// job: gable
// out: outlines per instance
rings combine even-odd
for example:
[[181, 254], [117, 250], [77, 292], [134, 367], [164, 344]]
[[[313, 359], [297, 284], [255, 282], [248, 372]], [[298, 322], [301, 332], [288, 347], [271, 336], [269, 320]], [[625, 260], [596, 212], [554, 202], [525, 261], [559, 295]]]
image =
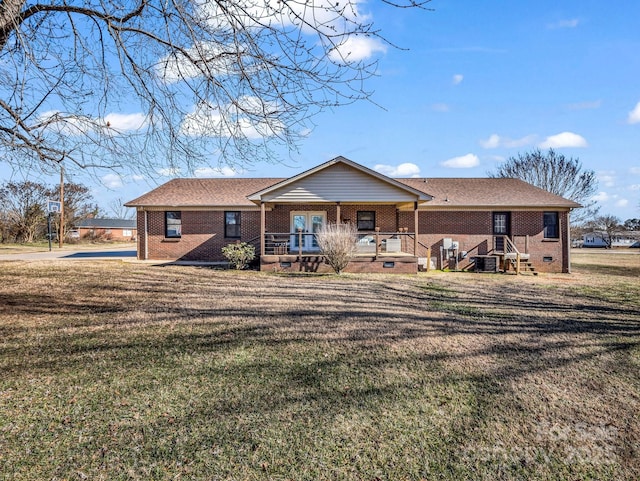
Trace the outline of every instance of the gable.
[[413, 202], [421, 199], [419, 194], [401, 186], [396, 186], [394, 180], [372, 175], [345, 162], [336, 162], [310, 174], [293, 179], [283, 185], [275, 187], [259, 195], [260, 200], [264, 202], [295, 203], [342, 202], [362, 203], [373, 202], [384, 203]]

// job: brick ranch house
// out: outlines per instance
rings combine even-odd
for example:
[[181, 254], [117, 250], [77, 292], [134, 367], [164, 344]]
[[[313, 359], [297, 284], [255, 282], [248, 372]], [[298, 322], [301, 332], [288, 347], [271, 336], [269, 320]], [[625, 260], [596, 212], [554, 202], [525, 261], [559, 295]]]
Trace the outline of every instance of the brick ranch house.
[[93, 239], [97, 238], [102, 239], [122, 241], [131, 241], [136, 239], [137, 233], [137, 223], [135, 219], [94, 218], [87, 218], [77, 222], [75, 226], [79, 238], [83, 239], [88, 238]]
[[471, 269], [492, 271], [519, 267], [544, 272], [570, 272], [569, 214], [578, 204], [516, 179], [490, 178], [390, 178], [343, 157], [339, 157], [290, 178], [185, 178], [172, 180], [126, 204], [137, 209], [138, 257], [143, 260], [224, 261], [221, 250], [227, 244], [240, 241], [255, 244], [262, 271], [328, 271], [313, 234], [325, 223], [352, 222], [358, 229], [358, 252], [346, 270], [353, 272], [390, 272], [415, 273], [420, 266], [467, 270]]

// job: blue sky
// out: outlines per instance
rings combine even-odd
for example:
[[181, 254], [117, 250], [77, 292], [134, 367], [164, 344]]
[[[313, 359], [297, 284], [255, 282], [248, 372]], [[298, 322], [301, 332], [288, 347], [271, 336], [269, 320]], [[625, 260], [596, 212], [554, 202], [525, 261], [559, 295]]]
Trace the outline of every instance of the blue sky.
[[[450, 177], [484, 177], [502, 160], [533, 149], [553, 147], [565, 156], [579, 158], [584, 168], [595, 171], [599, 179], [598, 198], [602, 214], [613, 214], [623, 220], [640, 216], [640, 1], [626, 0], [613, 3], [585, 0], [518, 2], [509, 1], [431, 0], [433, 11], [422, 12], [383, 8], [374, 0], [360, 6], [389, 39], [408, 51], [390, 47], [376, 53], [379, 63], [379, 77], [370, 80], [368, 87], [375, 91], [373, 99], [379, 106], [364, 102], [321, 113], [313, 120], [316, 126], [300, 146], [300, 152], [280, 164], [258, 164], [246, 172], [234, 173], [222, 169], [217, 175], [288, 177], [340, 155], [391, 176]], [[130, 200], [171, 178], [159, 174], [155, 179], [107, 174], [101, 180], [75, 179], [91, 186], [96, 200], [105, 208], [112, 199]]]

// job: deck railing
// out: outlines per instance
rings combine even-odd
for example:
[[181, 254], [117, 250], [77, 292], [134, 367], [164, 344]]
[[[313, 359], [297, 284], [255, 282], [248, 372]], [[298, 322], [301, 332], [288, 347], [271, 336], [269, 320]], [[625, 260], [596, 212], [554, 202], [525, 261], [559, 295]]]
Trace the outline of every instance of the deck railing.
[[[411, 232], [361, 231], [357, 233], [356, 248], [357, 255], [369, 254], [377, 256], [394, 254], [417, 255], [415, 251], [415, 234]], [[319, 248], [314, 233], [298, 232], [294, 233], [284, 232], [266, 232], [265, 237], [265, 255], [302, 255], [319, 252]], [[417, 243], [423, 247], [427, 253], [428, 248], [419, 243]]]

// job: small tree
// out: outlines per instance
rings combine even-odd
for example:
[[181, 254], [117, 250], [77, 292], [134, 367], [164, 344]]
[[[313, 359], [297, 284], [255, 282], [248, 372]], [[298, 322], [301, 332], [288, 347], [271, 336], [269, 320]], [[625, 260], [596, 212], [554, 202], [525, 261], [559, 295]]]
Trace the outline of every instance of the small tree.
[[614, 236], [621, 228], [620, 219], [612, 215], [605, 215], [597, 217], [587, 224], [594, 231], [600, 233], [604, 242], [605, 242], [607, 248], [611, 248]]
[[222, 248], [222, 253], [229, 262], [231, 268], [239, 270], [247, 268], [249, 264], [255, 257], [255, 248], [253, 245], [244, 242], [238, 243], [230, 244]]
[[584, 170], [579, 160], [572, 158], [567, 158], [562, 154], [556, 153], [552, 148], [545, 153], [538, 149], [508, 159], [497, 167], [495, 172], [488, 172], [489, 177], [498, 178], [518, 178], [547, 191], [583, 205], [582, 208], [576, 210], [572, 216], [572, 223], [577, 225], [596, 215], [599, 208], [593, 198], [597, 190], [598, 183], [595, 172], [590, 170]]
[[319, 246], [325, 258], [325, 262], [331, 266], [336, 274], [341, 274], [355, 254], [356, 250], [357, 233], [354, 224], [325, 224], [316, 234], [316, 238]]

